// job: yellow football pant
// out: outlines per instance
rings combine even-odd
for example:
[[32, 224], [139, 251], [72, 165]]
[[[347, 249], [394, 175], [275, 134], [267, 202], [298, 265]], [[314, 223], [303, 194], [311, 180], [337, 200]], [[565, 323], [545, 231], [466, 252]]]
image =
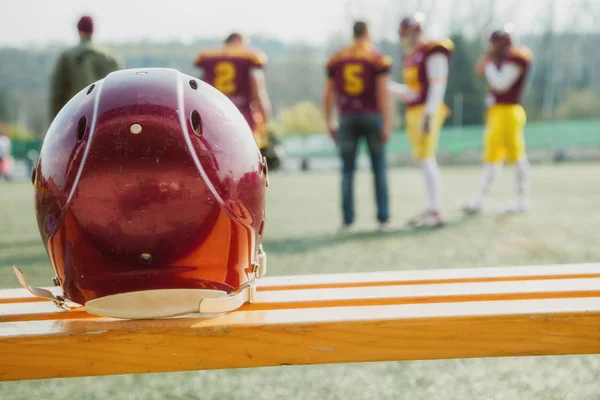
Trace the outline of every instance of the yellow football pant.
[[424, 113], [425, 109], [424, 105], [407, 108], [405, 115], [406, 121], [406, 127], [413, 157], [418, 161], [434, 157], [436, 153], [438, 144], [440, 130], [443, 125], [445, 120], [451, 112], [446, 105], [441, 105], [438, 111], [432, 117], [430, 124], [429, 134], [424, 134], [422, 130]]
[[523, 129], [526, 122], [526, 115], [522, 106], [517, 104], [498, 104], [490, 107], [487, 111], [486, 119], [485, 142], [483, 161], [487, 163], [498, 163], [504, 160], [508, 163], [513, 163], [517, 161], [525, 155], [525, 144], [523, 134]]

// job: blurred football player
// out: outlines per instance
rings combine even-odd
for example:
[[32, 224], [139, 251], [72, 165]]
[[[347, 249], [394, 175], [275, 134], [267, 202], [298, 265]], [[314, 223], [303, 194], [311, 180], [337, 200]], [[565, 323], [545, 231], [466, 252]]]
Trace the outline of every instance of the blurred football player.
[[[350, 230], [355, 219], [354, 198], [354, 177], [356, 166], [356, 154], [359, 141], [365, 139], [368, 148], [373, 172], [379, 231], [389, 230], [389, 218], [387, 167], [385, 153], [385, 145], [390, 138], [392, 127], [390, 101], [388, 90], [389, 74], [392, 63], [392, 59], [377, 49], [371, 42], [368, 28], [366, 22], [358, 21], [353, 26], [353, 43], [341, 49], [330, 58], [326, 65], [327, 78], [324, 87], [324, 114], [330, 135], [339, 147], [342, 164], [342, 202], [343, 220], [341, 231]], [[339, 116], [339, 127], [334, 117], [334, 105], [336, 105]]]
[[515, 165], [516, 201], [511, 202], [504, 211], [508, 213], [518, 213], [526, 211], [529, 207], [528, 197], [529, 185], [529, 163], [526, 155], [523, 129], [526, 122], [526, 114], [521, 104], [526, 81], [532, 62], [532, 53], [527, 47], [514, 47], [511, 35], [512, 25], [508, 24], [505, 28], [493, 32], [489, 38], [489, 51], [482, 56], [476, 65], [476, 73], [486, 79], [489, 89], [487, 100], [486, 128], [483, 159], [484, 167], [479, 191], [472, 200], [463, 205], [463, 210], [467, 213], [477, 213], [483, 209], [485, 196], [495, 178], [500, 171], [503, 161]]
[[51, 120], [55, 117], [64, 105], [76, 94], [82, 89], [92, 83], [104, 78], [108, 74], [122, 68], [122, 63], [116, 56], [97, 46], [92, 39], [94, 31], [94, 22], [91, 16], [82, 16], [77, 24], [77, 28], [80, 40], [79, 44], [66, 50], [60, 55], [52, 73], [51, 82], [50, 106]]
[[224, 46], [219, 49], [201, 52], [194, 60], [194, 64], [200, 71], [200, 78], [227, 96], [236, 106], [244, 116], [254, 134], [259, 149], [264, 150], [269, 144], [268, 126], [271, 115], [271, 107], [264, 76], [264, 70], [267, 64], [267, 56], [260, 50], [250, 47], [243, 36], [239, 33], [232, 33], [226, 38]]
[[407, 223], [412, 226], [439, 227], [445, 223], [441, 215], [440, 175], [436, 155], [440, 130], [450, 112], [444, 101], [451, 54], [455, 46], [450, 39], [435, 41], [429, 41], [424, 38], [422, 24], [424, 17], [420, 12], [413, 16], [404, 18], [400, 23], [399, 32], [401, 46], [404, 52], [403, 71], [403, 85], [392, 81], [389, 88], [393, 96], [406, 104], [406, 126], [413, 157], [422, 169], [427, 199], [427, 207], [425, 211], [410, 219]]
[[0, 134], [0, 180], [4, 179], [8, 180], [10, 178], [12, 170], [13, 160], [11, 153], [12, 144], [11, 139], [7, 136]]

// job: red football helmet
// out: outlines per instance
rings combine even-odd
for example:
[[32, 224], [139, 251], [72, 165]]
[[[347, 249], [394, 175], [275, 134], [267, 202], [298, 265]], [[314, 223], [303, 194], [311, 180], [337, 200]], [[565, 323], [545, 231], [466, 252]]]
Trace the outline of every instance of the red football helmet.
[[266, 257], [261, 244], [265, 220], [265, 189], [268, 184], [267, 165], [243, 116], [229, 99], [208, 84], [172, 69], [122, 69], [83, 89], [68, 102], [53, 121], [46, 135], [32, 177], [35, 188], [35, 211], [41, 236], [56, 274], [55, 285], [62, 288], [64, 296], [55, 296], [49, 290], [29, 287], [16, 266], [15, 271], [22, 284], [36, 295], [49, 298], [62, 307], [69, 307], [67, 300], [82, 305], [92, 314], [122, 318], [158, 318], [193, 313], [211, 314], [232, 311], [253, 298], [256, 279], [266, 274]]

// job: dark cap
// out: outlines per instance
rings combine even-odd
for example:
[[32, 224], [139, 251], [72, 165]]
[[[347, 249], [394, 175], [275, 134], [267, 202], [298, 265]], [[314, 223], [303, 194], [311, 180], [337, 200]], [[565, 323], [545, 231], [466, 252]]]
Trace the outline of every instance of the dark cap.
[[93, 33], [94, 25], [93, 20], [91, 16], [84, 16], [82, 17], [81, 17], [77, 25], [78, 31], [91, 34]]

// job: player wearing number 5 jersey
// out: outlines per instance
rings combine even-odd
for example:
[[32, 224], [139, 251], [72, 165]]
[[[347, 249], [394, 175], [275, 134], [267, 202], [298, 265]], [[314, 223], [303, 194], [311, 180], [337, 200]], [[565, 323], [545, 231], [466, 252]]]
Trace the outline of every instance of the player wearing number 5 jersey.
[[[392, 63], [391, 58], [378, 50], [371, 44], [367, 24], [360, 21], [355, 23], [353, 28], [354, 42], [333, 55], [326, 64], [327, 78], [324, 90], [324, 112], [331, 138], [338, 143], [342, 164], [342, 204], [343, 218], [342, 231], [349, 230], [355, 220], [354, 207], [354, 181], [357, 147], [360, 140], [366, 140], [373, 172], [379, 229], [384, 232], [389, 226], [389, 216], [387, 170], [385, 155], [385, 143], [389, 140], [391, 133], [391, 114], [388, 89], [389, 73]], [[336, 102], [340, 118], [338, 127], [333, 118], [333, 109]]]
[[267, 63], [267, 56], [261, 51], [247, 46], [241, 34], [233, 33], [226, 38], [224, 48], [206, 51], [199, 54], [194, 61], [195, 66], [200, 69], [201, 79], [217, 89], [228, 97], [236, 106], [246, 119], [252, 131], [260, 149], [264, 149], [268, 144], [268, 135], [267, 126], [271, 113], [270, 104], [264, 80], [264, 69]]
[[450, 59], [454, 46], [450, 40], [429, 41], [424, 39], [421, 24], [424, 18], [421, 13], [401, 20], [399, 32], [401, 44], [404, 50], [403, 75], [404, 84], [391, 83], [390, 89], [394, 95], [406, 104], [406, 127], [413, 156], [422, 169], [428, 203], [426, 210], [408, 221], [409, 225], [416, 226], [438, 227], [444, 224], [441, 214], [440, 177], [436, 156], [439, 132], [450, 112], [444, 101]]

